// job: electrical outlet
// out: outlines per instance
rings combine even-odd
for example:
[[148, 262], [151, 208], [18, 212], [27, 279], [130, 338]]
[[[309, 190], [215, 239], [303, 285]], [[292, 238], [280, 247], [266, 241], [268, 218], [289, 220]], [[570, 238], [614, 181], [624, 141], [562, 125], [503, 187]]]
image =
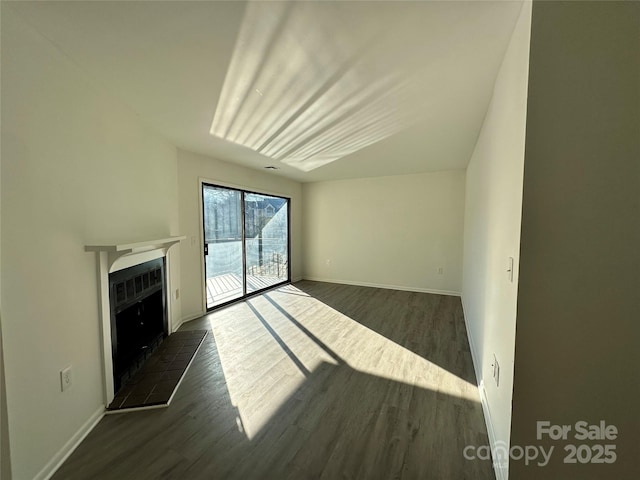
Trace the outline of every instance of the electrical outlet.
[[438, 275], [443, 275], [444, 271], [444, 268], [443, 267], [439, 267], [437, 271]]
[[72, 368], [73, 367], [69, 366], [68, 367], [61, 371], [60, 372], [61, 391], [65, 391], [71, 387], [73, 378], [72, 377]]
[[497, 358], [494, 353], [493, 358], [493, 365], [492, 363], [493, 371], [493, 378], [494, 378], [496, 382], [496, 386], [500, 387], [499, 386], [499, 382], [500, 368]]
[[178, 300], [180, 297], [180, 289], [176, 289], [175, 291], [175, 295], [174, 296], [175, 300]]

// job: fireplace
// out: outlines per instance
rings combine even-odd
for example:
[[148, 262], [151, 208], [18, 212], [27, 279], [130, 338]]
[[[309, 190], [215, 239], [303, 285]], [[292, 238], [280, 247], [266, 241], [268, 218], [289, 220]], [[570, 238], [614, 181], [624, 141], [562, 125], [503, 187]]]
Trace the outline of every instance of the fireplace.
[[[174, 295], [169, 293], [174, 291], [177, 300], [176, 285], [171, 284], [171, 260], [168, 251], [187, 237], [174, 236], [133, 242], [119, 242], [85, 245], [85, 252], [95, 252], [98, 278], [99, 319], [100, 323], [104, 403], [106, 408], [113, 401], [116, 391], [139, 366], [162, 339], [172, 332], [172, 326], [175, 321], [172, 317]], [[138, 340], [128, 340], [133, 332]], [[154, 320], [147, 320], [151, 318], [152, 312]]]
[[118, 392], [128, 379], [135, 374], [151, 354], [169, 334], [167, 316], [165, 270], [165, 256], [111, 273], [109, 277], [109, 288], [111, 319], [111, 346], [112, 350], [114, 393]]

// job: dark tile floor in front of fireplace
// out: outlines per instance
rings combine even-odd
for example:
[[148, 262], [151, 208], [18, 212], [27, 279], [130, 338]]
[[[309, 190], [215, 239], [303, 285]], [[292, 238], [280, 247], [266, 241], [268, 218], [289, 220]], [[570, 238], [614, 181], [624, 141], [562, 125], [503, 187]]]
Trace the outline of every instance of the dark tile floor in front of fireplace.
[[132, 377], [126, 383], [117, 394], [107, 410], [111, 411], [167, 404], [206, 335], [207, 330], [196, 330], [190, 331], [176, 332], [168, 336], [158, 348], [148, 359], [140, 370]]

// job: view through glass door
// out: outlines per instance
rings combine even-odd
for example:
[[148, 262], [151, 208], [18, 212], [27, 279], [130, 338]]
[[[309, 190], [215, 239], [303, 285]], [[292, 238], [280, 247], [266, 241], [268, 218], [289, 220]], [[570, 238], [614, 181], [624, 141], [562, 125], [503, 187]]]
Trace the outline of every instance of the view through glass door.
[[289, 202], [287, 198], [249, 192], [206, 184], [202, 185], [204, 239], [204, 247], [206, 305], [208, 310], [245, 296], [289, 281]]

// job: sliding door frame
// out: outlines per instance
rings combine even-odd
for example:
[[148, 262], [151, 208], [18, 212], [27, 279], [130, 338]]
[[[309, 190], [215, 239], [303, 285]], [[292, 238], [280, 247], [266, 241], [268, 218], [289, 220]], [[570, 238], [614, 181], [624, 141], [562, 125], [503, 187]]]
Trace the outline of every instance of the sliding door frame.
[[[265, 292], [291, 283], [291, 198], [281, 194], [264, 191], [258, 191], [249, 189], [238, 185], [226, 184], [222, 182], [199, 178], [199, 184], [200, 230], [200, 250], [202, 274], [202, 291], [203, 311], [207, 313], [247, 299]], [[204, 188], [209, 187], [238, 191], [241, 193], [242, 247], [242, 261], [243, 273], [242, 278], [243, 294], [239, 297], [211, 307], [207, 305], [206, 279], [205, 232], [205, 221]], [[274, 197], [286, 200], [287, 210], [287, 278], [281, 282], [247, 293], [247, 273], [245, 223], [245, 194], [253, 194]]]

